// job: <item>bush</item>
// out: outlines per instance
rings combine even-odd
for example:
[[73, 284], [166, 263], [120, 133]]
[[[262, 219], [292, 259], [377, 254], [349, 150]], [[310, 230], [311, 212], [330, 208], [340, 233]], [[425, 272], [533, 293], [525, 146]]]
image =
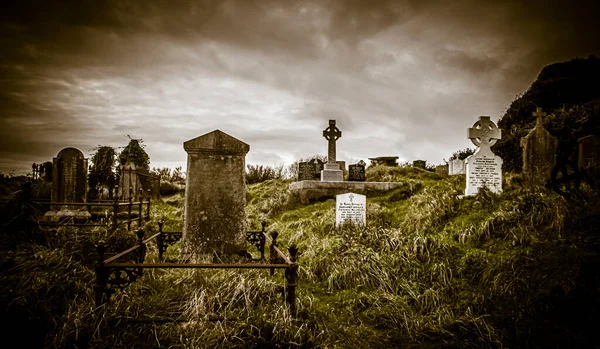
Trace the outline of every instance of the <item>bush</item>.
[[173, 183], [169, 181], [161, 181], [160, 184], [160, 195], [163, 196], [167, 196], [176, 194], [185, 190], [183, 186], [179, 184]]

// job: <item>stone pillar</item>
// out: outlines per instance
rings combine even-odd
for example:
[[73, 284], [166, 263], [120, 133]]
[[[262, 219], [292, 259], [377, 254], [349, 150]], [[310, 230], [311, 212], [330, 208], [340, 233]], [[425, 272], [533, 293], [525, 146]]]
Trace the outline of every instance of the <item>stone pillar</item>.
[[245, 247], [246, 223], [246, 215], [245, 156], [249, 150], [249, 145], [219, 130], [208, 133], [184, 143], [184, 150], [188, 153], [183, 236], [183, 257], [194, 259], [200, 255], [209, 253], [228, 254], [236, 253]]
[[543, 186], [551, 178], [551, 174], [556, 162], [556, 153], [558, 145], [558, 141], [556, 137], [552, 136], [543, 126], [542, 117], [547, 114], [542, 112], [540, 107], [533, 115], [537, 117], [536, 125], [526, 136], [522, 138], [520, 144], [523, 149], [523, 161], [522, 168], [524, 179], [529, 185], [538, 185]]
[[130, 188], [132, 188], [134, 197], [138, 190], [142, 187], [138, 185], [139, 181], [136, 165], [129, 161], [125, 164], [120, 166], [119, 187], [119, 198], [123, 200], [128, 200], [130, 195]]

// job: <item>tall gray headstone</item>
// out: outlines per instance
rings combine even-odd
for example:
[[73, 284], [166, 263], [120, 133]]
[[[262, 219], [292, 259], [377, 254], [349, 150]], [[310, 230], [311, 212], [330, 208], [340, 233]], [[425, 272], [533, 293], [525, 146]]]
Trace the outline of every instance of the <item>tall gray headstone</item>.
[[230, 254], [236, 253], [245, 247], [246, 223], [246, 214], [245, 157], [249, 149], [249, 145], [219, 130], [216, 130], [183, 143], [184, 149], [188, 153], [183, 236], [183, 257], [192, 259], [207, 253]]
[[534, 185], [545, 185], [547, 181], [551, 179], [551, 174], [556, 162], [556, 152], [558, 144], [557, 138], [551, 135], [543, 126], [543, 122], [542, 118], [547, 114], [543, 112], [540, 107], [533, 114], [536, 118], [536, 125], [526, 136], [522, 138], [520, 144], [523, 149], [523, 161], [522, 168], [524, 179], [527, 183]]
[[491, 121], [489, 116], [480, 116], [478, 121], [468, 131], [467, 139], [468, 137], [477, 148], [475, 153], [465, 159], [466, 171], [466, 183], [465, 196], [476, 195], [479, 189], [485, 186], [493, 192], [497, 193], [502, 191], [502, 159], [494, 154], [491, 150], [491, 146], [495, 144], [501, 137], [501, 130]]
[[87, 182], [87, 174], [88, 162], [81, 151], [75, 148], [69, 147], [61, 150], [53, 160], [53, 177], [51, 199], [52, 202], [74, 203], [81, 203], [86, 202]]
[[336, 161], [336, 141], [342, 136], [342, 132], [336, 127], [336, 120], [329, 120], [329, 127], [323, 131], [323, 136], [328, 142], [328, 160], [321, 172], [321, 181], [343, 181], [343, 171], [339, 167], [339, 165]]

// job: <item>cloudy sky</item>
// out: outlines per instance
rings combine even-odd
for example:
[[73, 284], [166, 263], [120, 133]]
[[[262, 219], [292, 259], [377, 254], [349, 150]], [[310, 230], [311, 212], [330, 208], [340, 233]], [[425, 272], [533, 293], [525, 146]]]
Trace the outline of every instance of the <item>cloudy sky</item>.
[[545, 64], [600, 52], [596, 18], [600, 10], [578, 1], [262, 1], [3, 1], [0, 16], [0, 173], [29, 171], [32, 162], [50, 161], [63, 147], [77, 147], [89, 156], [97, 145], [124, 146], [130, 137], [143, 139], [153, 167], [185, 167], [186, 157], [182, 143], [217, 128], [251, 145], [247, 164], [288, 164], [299, 158], [327, 152], [327, 144], [321, 133], [334, 118], [343, 134], [337, 145], [339, 159], [350, 163], [376, 156], [399, 156], [401, 161], [420, 159], [439, 165], [456, 150], [472, 146], [465, 131], [483, 114], [497, 122], [516, 95], [525, 91]]

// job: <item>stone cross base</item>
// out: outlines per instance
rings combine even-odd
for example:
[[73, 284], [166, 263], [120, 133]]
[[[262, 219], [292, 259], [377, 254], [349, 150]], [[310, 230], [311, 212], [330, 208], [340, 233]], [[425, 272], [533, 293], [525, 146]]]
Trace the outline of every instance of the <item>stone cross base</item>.
[[325, 165], [324, 163], [324, 168], [321, 172], [321, 181], [343, 181], [343, 171], [339, 169], [339, 165], [336, 163], [326, 163]]

